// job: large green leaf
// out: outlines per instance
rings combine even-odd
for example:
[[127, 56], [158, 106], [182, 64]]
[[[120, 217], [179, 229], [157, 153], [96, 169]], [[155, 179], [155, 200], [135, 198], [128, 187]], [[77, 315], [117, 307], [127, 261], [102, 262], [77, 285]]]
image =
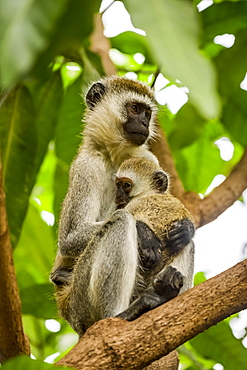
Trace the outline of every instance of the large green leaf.
[[80, 75], [67, 89], [64, 95], [63, 100], [61, 105], [61, 109], [58, 116], [58, 120], [56, 129], [55, 144], [55, 148], [57, 157], [69, 165], [74, 157], [81, 141], [82, 123], [83, 113], [85, 106], [82, 96], [82, 78]]
[[48, 283], [49, 277], [49, 273], [51, 269], [55, 253], [55, 239], [51, 227], [46, 224], [42, 219], [40, 213], [36, 207], [31, 203], [28, 210], [27, 216], [24, 222], [21, 236], [18, 245], [14, 253], [14, 258], [18, 282], [21, 289], [31, 285], [35, 283], [39, 284]]
[[170, 133], [168, 137], [169, 142], [172, 152], [183, 147], [190, 145], [202, 135], [204, 131], [205, 120], [198, 114], [194, 107], [189, 104], [185, 104], [179, 111], [176, 116], [174, 120], [174, 129]]
[[219, 149], [213, 144], [213, 140], [209, 137], [214, 129], [215, 123], [205, 125], [205, 134], [191, 145], [184, 148], [175, 154], [176, 166], [180, 177], [185, 187], [186, 191], [193, 191], [204, 194], [215, 176], [223, 171], [224, 165], [224, 161], [220, 157]]
[[53, 1], [47, 0], [38, 1], [34, 0], [28, 1], [2, 0], [0, 11], [0, 37], [2, 40], [0, 47], [0, 77], [2, 86], [8, 86], [16, 81], [31, 68], [39, 54], [48, 47], [50, 40], [49, 40], [59, 19], [66, 8], [68, 0]]
[[56, 217], [58, 216], [62, 202], [66, 193], [68, 185], [68, 175], [69, 167], [76, 154], [81, 141], [82, 123], [82, 117], [85, 106], [81, 95], [82, 91], [82, 78], [80, 75], [66, 90], [59, 115], [56, 131], [55, 146], [56, 154], [58, 158], [57, 167], [55, 174], [54, 181], [55, 196], [54, 203], [54, 210]]
[[146, 37], [142, 35], [136, 33], [134, 32], [128, 31], [123, 33], [122, 33], [115, 37], [111, 38], [111, 44], [113, 48], [117, 48], [119, 50], [123, 53], [130, 54], [140, 53], [144, 55], [145, 57], [145, 63], [154, 63], [154, 59], [151, 51]]
[[36, 111], [35, 115], [38, 134], [38, 143], [36, 161], [36, 171], [38, 171], [46, 153], [48, 144], [54, 137], [58, 116], [58, 114], [62, 100], [64, 94], [63, 89], [60, 71], [58, 71], [51, 74], [49, 79], [44, 83], [39, 83], [31, 89], [35, 105], [35, 109]]
[[189, 88], [190, 92], [189, 96], [192, 102], [199, 110], [202, 115], [207, 118], [215, 117], [219, 112], [219, 100], [216, 91], [215, 73], [211, 64], [199, 51], [197, 45], [197, 35], [199, 30], [196, 7], [190, 2], [182, 0], [153, 0], [151, 4], [149, 0], [143, 0], [141, 4], [137, 1], [125, 0], [128, 9], [133, 19], [135, 26], [144, 29], [147, 33], [155, 58], [161, 67], [164, 74], [180, 81]]
[[0, 11], [0, 33], [3, 39], [0, 49], [1, 58], [0, 65], [0, 85], [4, 86], [8, 86], [20, 80], [27, 74], [31, 74], [37, 76], [44, 72], [46, 67], [54, 58], [58, 54], [74, 55], [82, 44], [84, 39], [91, 33], [92, 29], [93, 14], [99, 10], [100, 0], [93, 1], [73, 0], [41, 0], [22, 1], [12, 0], [2, 0]]
[[[1, 368], [5, 370], [12, 370], [16, 369], [21, 370], [54, 370], [54, 365], [46, 363], [40, 360], [33, 360], [28, 356], [19, 356], [9, 360], [2, 365]], [[55, 370], [60, 370], [69, 369], [66, 367], [58, 367], [56, 366]]]
[[229, 325], [227, 321], [223, 321], [214, 326], [213, 326], [201, 334], [200, 334], [188, 342], [195, 348], [198, 353], [206, 358], [210, 358], [223, 365], [225, 370], [246, 370], [247, 358], [247, 352], [246, 348], [242, 345], [241, 340], [236, 339], [233, 335]]
[[22, 305], [22, 313], [31, 315], [37, 318], [49, 319], [54, 318], [57, 314], [56, 305], [53, 296], [54, 291], [51, 283], [47, 284], [38, 284], [30, 286], [20, 290], [21, 301]]
[[34, 120], [33, 102], [28, 90], [25, 86], [19, 86], [14, 89], [1, 101], [0, 110], [0, 129], [1, 147], [3, 159], [4, 184], [6, 195], [6, 203], [8, 219], [10, 227], [12, 245], [15, 246], [19, 238], [20, 233], [23, 220], [25, 216], [28, 205], [28, 199], [33, 185], [34, 171], [34, 166], [36, 154], [37, 142], [37, 132]]
[[222, 122], [232, 135], [232, 137], [244, 146], [247, 146], [247, 127], [246, 123], [247, 119], [247, 107], [246, 103], [247, 99], [247, 91], [245, 91], [240, 88], [240, 84], [244, 77], [246, 72], [247, 58], [246, 46], [247, 40], [247, 34], [246, 30], [241, 30], [236, 36], [236, 40], [234, 46], [228, 50], [222, 50], [216, 59], [216, 64], [218, 69], [219, 79], [219, 88], [221, 93], [224, 98], [224, 102], [222, 116]]
[[246, 28], [247, 24], [247, 2], [245, 1], [229, 2], [231, 1], [225, 1], [220, 4], [215, 4], [209, 7], [200, 13], [203, 23], [203, 27], [204, 31], [203, 36], [204, 41], [211, 41], [215, 36], [220, 35], [227, 33], [232, 33], [234, 34], [242, 28]]

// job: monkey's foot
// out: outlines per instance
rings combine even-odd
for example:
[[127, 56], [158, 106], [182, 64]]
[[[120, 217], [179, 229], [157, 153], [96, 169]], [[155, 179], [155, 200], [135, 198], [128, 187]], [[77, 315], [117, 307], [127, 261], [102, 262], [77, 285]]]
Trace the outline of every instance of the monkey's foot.
[[131, 321], [135, 319], [144, 313], [154, 308], [155, 308], [177, 296], [180, 290], [183, 285], [183, 275], [173, 267], [169, 266], [157, 274], [152, 283], [130, 306], [130, 307], [115, 317], [119, 317], [129, 321]]

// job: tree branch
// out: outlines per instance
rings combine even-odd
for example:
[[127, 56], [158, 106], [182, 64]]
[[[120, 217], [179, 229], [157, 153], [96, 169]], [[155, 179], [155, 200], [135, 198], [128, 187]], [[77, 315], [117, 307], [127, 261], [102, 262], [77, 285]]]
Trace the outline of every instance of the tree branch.
[[61, 360], [56, 364], [74, 367], [78, 369], [132, 369], [141, 369], [155, 360], [167, 354], [188, 340], [231, 315], [247, 308], [247, 259], [228, 270], [184, 293], [163, 305], [143, 315], [133, 322], [128, 322], [115, 318], [111, 318], [99, 321], [90, 328], [80, 340], [78, 344]]
[[96, 14], [94, 18], [94, 30], [90, 38], [91, 42], [91, 48], [90, 46], [91, 51], [99, 55], [100, 56], [102, 65], [106, 75], [112, 75], [116, 74], [117, 71], [114, 65], [109, 56], [109, 51], [111, 46], [108, 38], [105, 37], [103, 31], [104, 29], [102, 21], [102, 15], [100, 14]]
[[29, 342], [23, 331], [21, 311], [21, 305], [13, 263], [12, 248], [10, 241], [5, 204], [5, 197], [3, 185], [1, 159], [0, 157], [0, 239], [0, 298], [0, 333], [1, 331], [0, 340], [0, 361], [1, 363], [8, 359], [8, 358], [22, 354], [30, 354], [30, 349]]

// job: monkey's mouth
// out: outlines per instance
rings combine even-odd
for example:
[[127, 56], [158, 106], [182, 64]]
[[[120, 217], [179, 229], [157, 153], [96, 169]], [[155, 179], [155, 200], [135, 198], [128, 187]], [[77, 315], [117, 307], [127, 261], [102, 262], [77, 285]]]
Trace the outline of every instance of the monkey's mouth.
[[148, 136], [149, 135], [145, 132], [143, 132], [139, 131], [141, 132], [137, 131], [139, 132], [133, 131], [130, 132], [132, 136], [133, 135], [144, 136], [145, 138], [145, 140]]

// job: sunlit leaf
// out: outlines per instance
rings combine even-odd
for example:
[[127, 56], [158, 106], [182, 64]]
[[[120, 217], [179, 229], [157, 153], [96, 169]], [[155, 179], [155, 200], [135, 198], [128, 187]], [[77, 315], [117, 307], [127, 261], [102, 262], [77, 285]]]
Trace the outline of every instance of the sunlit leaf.
[[18, 241], [22, 225], [28, 206], [28, 198], [32, 188], [35, 171], [34, 166], [36, 156], [37, 142], [37, 132], [34, 120], [34, 112], [32, 99], [26, 87], [21, 85], [10, 91], [8, 95], [3, 98], [0, 104], [0, 141], [3, 159], [3, 164], [4, 184], [6, 196], [6, 203], [8, 219], [10, 227], [12, 245], [15, 246]]
[[194, 284], [195, 286], [198, 285], [207, 280], [204, 273], [202, 272], [197, 272], [194, 276]]
[[204, 117], [209, 118], [215, 117], [219, 112], [219, 100], [215, 88], [216, 86], [215, 73], [211, 64], [198, 50], [197, 35], [199, 31], [199, 27], [197, 19], [197, 11], [191, 2], [180, 0], [154, 0], [151, 5], [149, 0], [142, 1], [141, 7], [138, 1], [125, 0], [124, 2], [130, 12], [135, 26], [145, 30], [155, 57], [161, 67], [164, 74], [180, 81], [190, 89], [190, 99]]

